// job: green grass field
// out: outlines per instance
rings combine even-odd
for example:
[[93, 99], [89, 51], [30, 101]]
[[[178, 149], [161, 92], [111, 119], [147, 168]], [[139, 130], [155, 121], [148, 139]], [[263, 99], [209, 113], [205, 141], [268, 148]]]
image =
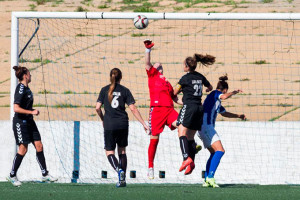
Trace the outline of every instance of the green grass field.
[[115, 185], [109, 184], [60, 184], [38, 183], [24, 183], [21, 187], [17, 188], [13, 187], [9, 182], [0, 182], [0, 199], [3, 200], [21, 199], [23, 200], [28, 199], [32, 200], [37, 199], [44, 200], [53, 199], [57, 200], [58, 199], [108, 199], [121, 200], [128, 199], [132, 200], [137, 199], [149, 199], [153, 200], [160, 199], [187, 199], [216, 200], [220, 199], [225, 200], [300, 200], [300, 185], [270, 185], [266, 186], [254, 185], [221, 185], [221, 188], [204, 188], [198, 184], [183, 184], [130, 184], [125, 188], [116, 188]]

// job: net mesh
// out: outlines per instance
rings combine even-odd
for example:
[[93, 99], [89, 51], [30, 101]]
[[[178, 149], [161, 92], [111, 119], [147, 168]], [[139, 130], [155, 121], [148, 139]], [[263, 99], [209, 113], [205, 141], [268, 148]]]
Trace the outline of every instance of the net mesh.
[[[109, 71], [116, 66], [123, 72], [122, 84], [131, 90], [136, 100], [136, 104], [144, 119], [148, 120], [149, 106], [149, 94], [147, 76], [144, 66], [144, 49], [143, 40], [149, 38], [155, 43], [151, 56], [152, 63], [161, 62], [164, 69], [164, 74], [171, 84], [175, 85], [183, 74], [183, 59], [196, 53], [216, 55], [216, 63], [211, 67], [198, 67], [197, 71], [201, 72], [215, 88], [219, 77], [227, 73], [229, 78], [229, 91], [241, 88], [244, 92], [222, 102], [223, 106], [230, 112], [247, 115], [248, 121], [244, 122], [219, 116], [216, 128], [221, 137], [226, 153], [215, 176], [221, 183], [284, 183], [291, 177], [295, 177], [300, 165], [293, 160], [300, 157], [300, 151], [296, 144], [299, 139], [300, 101], [300, 69], [299, 44], [300, 26], [299, 21], [269, 20], [151, 20], [147, 29], [139, 30], [134, 27], [131, 19], [102, 19], [98, 20], [84, 19], [40, 19], [40, 29], [20, 58], [20, 64], [29, 68], [32, 75], [32, 83], [29, 85], [34, 94], [34, 107], [40, 110], [40, 115], [35, 118], [42, 136], [48, 167], [51, 173], [59, 177], [62, 182], [71, 181], [74, 164], [74, 121], [80, 121], [80, 182], [115, 182], [117, 176], [110, 166], [105, 155], [104, 149], [102, 124], [95, 112], [95, 105], [100, 89], [109, 83]], [[161, 136], [155, 161], [155, 182], [178, 182], [189, 183], [200, 182], [201, 172], [205, 167], [208, 152], [203, 151], [196, 158], [196, 170], [191, 176], [185, 176], [178, 172], [182, 159], [176, 130], [165, 129]], [[150, 182], [147, 178], [147, 155], [149, 139], [128, 109], [130, 128], [129, 145], [127, 149], [128, 161], [128, 177], [130, 170], [136, 170], [137, 177], [129, 180], [133, 182]], [[24, 47], [37, 25], [36, 19], [20, 19], [19, 32], [20, 50]], [[33, 179], [39, 176], [33, 148], [27, 159], [23, 159], [31, 168], [20, 168], [20, 179]], [[158, 171], [165, 171], [166, 175], [164, 179], [158, 179]], [[108, 171], [108, 178], [101, 178], [101, 171]], [[264, 175], [272, 172], [273, 177]], [[292, 168], [293, 172], [288, 172], [287, 168]], [[203, 101], [207, 95], [204, 91]], [[181, 106], [176, 105], [178, 112]], [[201, 144], [200, 140], [196, 138], [197, 142]], [[281, 176], [286, 173], [286, 178]], [[298, 177], [296, 183], [300, 182]]]

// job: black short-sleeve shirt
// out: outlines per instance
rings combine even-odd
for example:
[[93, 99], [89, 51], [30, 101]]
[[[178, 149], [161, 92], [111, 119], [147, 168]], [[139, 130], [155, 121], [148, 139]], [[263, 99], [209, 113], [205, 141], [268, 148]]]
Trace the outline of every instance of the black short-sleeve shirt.
[[129, 105], [134, 104], [135, 104], [135, 101], [132, 94], [129, 89], [119, 84], [116, 84], [116, 86], [113, 92], [113, 98], [111, 103], [109, 103], [108, 98], [108, 92], [110, 85], [108, 85], [102, 88], [99, 95], [97, 102], [104, 104], [104, 108], [105, 112], [104, 117], [104, 129], [107, 130], [114, 130], [127, 129], [129, 124], [128, 123], [128, 115], [126, 111], [125, 110], [125, 104]]
[[[33, 110], [32, 105], [33, 107], [33, 95], [29, 87], [27, 87], [21, 83], [19, 83], [16, 88], [14, 96], [14, 104], [17, 104], [22, 108], [26, 110]], [[29, 114], [25, 114], [15, 113], [15, 118], [24, 119], [28, 119], [33, 118], [33, 115]]]
[[202, 92], [203, 85], [207, 87], [211, 86], [210, 85], [209, 81], [201, 74], [195, 71], [194, 72], [190, 72], [181, 77], [178, 84], [181, 85], [182, 90], [183, 94], [183, 99], [182, 99], [184, 104], [201, 104]]

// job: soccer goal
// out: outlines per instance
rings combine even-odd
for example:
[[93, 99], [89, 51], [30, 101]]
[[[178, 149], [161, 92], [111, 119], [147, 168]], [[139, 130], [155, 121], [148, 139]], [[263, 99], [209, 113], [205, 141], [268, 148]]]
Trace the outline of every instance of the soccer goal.
[[[150, 38], [155, 44], [151, 56], [152, 62], [161, 62], [164, 68], [164, 75], [174, 86], [183, 74], [183, 59], [196, 53], [216, 55], [216, 63], [211, 67], [201, 67], [196, 70], [205, 75], [215, 88], [219, 77], [227, 73], [229, 78], [229, 90], [241, 89], [245, 92], [223, 102], [223, 106], [230, 112], [247, 115], [248, 121], [232, 120], [218, 117], [216, 128], [221, 137], [226, 152], [215, 175], [218, 183], [291, 184], [300, 184], [300, 178], [300, 18], [300, 14], [294, 13], [162, 13], [58, 12], [12, 12], [11, 66], [18, 65], [25, 66], [31, 70], [32, 82], [29, 86], [34, 94], [34, 108], [40, 109], [40, 115], [35, 118], [42, 137], [47, 164], [51, 174], [58, 177], [60, 182], [103, 183], [115, 183], [118, 177], [111, 167], [105, 155], [102, 124], [95, 111], [95, 105], [100, 89], [109, 83], [109, 71], [116, 66], [123, 72], [122, 84], [131, 90], [136, 100], [136, 104], [145, 120], [148, 120], [149, 104], [149, 94], [147, 76], [144, 66], [145, 48], [142, 40]], [[149, 137], [127, 109], [130, 118], [127, 179], [127, 183], [202, 183], [202, 176], [209, 154], [207, 150], [200, 151], [195, 160], [196, 168], [191, 175], [186, 176], [178, 172], [182, 159], [177, 132], [166, 128], [161, 135], [154, 163], [155, 179], [150, 181], [147, 177], [148, 161], [147, 156]], [[40, 170], [35, 158], [35, 151], [32, 146], [24, 159], [18, 175], [20, 180], [37, 180], [40, 176]], [[139, 30], [134, 27], [133, 20], [140, 13], [149, 19], [149, 27]], [[11, 109], [13, 106], [13, 96], [17, 81], [12, 70], [11, 75]], [[202, 144], [200, 140], [196, 138], [197, 143]], [[204, 91], [203, 101], [207, 95]]]

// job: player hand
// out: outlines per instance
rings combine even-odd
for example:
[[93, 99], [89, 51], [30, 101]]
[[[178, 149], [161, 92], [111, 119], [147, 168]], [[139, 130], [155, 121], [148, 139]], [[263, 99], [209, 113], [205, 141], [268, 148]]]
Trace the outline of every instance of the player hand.
[[246, 120], [246, 116], [243, 114], [238, 116], [240, 117], [239, 118], [243, 120]]
[[34, 115], [38, 116], [40, 112], [38, 111], [40, 110], [33, 110], [32, 113], [32, 115]]
[[239, 90], [235, 90], [231, 93], [235, 94], [244, 92], [242, 90], [238, 89]]
[[154, 45], [154, 44], [150, 39], [146, 39], [145, 41], [144, 39], [144, 44], [147, 49], [151, 49]]
[[149, 128], [146, 124], [142, 125], [144, 126], [144, 129], [147, 134], [148, 132], [148, 136], [150, 133]]

